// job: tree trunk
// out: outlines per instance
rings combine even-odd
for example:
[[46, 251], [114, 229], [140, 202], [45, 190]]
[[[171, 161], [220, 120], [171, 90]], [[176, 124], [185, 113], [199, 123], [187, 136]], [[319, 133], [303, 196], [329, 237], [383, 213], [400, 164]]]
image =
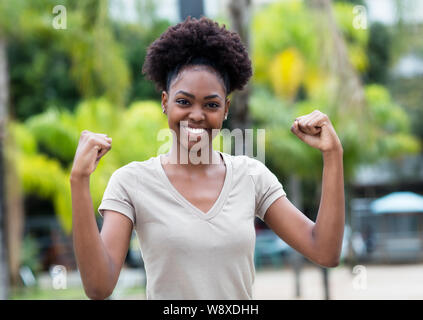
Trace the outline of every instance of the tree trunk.
[[[295, 206], [298, 210], [303, 211], [303, 198], [301, 186], [301, 181], [297, 175], [291, 174], [289, 178], [289, 186], [290, 200]], [[301, 272], [303, 264], [303, 257], [301, 254], [294, 250], [291, 257], [294, 270], [295, 278], [295, 297], [300, 299], [301, 295], [301, 285], [300, 281], [301, 277]]]
[[[250, 91], [250, 86], [248, 83], [242, 91], [233, 92], [231, 102], [230, 110], [228, 114], [228, 121], [227, 125], [230, 130], [237, 129], [241, 129], [243, 133], [243, 137], [244, 145], [242, 149], [242, 153], [245, 154], [245, 129], [252, 128], [252, 124], [248, 110], [248, 103]], [[232, 27], [231, 29], [239, 34], [241, 39], [249, 52], [249, 32], [250, 10], [250, 0], [231, 0], [228, 6], [230, 19]], [[237, 148], [235, 148], [235, 156], [236, 154]]]
[[7, 117], [8, 84], [7, 79], [7, 67], [6, 44], [4, 39], [0, 37], [0, 300], [6, 300], [9, 295], [9, 279], [6, 236], [6, 214], [4, 173], [5, 175], [4, 165], [5, 153], [4, 155], [6, 125]]
[[329, 278], [329, 272], [328, 268], [321, 267], [323, 279], [324, 295], [324, 299], [326, 300], [330, 300], [330, 295]]
[[[319, 266], [320, 269], [322, 273], [322, 282], [324, 294], [324, 299], [326, 300], [330, 300], [330, 295], [329, 274], [329, 270], [328, 268]], [[319, 203], [321, 202], [322, 188], [322, 180], [320, 180], [316, 187], [315, 199], [314, 203]], [[312, 220], [316, 221], [317, 217], [318, 211], [314, 211], [317, 213], [314, 216]], [[320, 209], [320, 204], [319, 207]]]
[[[348, 117], [360, 122], [360, 119], [368, 118], [363, 85], [356, 71], [350, 62], [345, 41], [336, 23], [333, 12], [331, 0], [307, 0], [307, 3], [313, 14], [314, 19], [314, 26], [320, 42], [321, 62], [323, 67], [336, 78], [335, 90], [336, 94], [333, 103], [333, 105], [340, 117]], [[322, 268], [323, 281], [325, 294], [325, 299], [330, 299], [329, 290], [329, 269]], [[358, 131], [356, 135], [362, 135], [366, 131]]]
[[16, 144], [12, 135], [13, 134], [6, 134], [5, 145], [5, 155], [4, 159], [5, 177], [5, 184], [7, 192], [6, 197], [6, 222], [7, 238], [6, 240], [7, 246], [10, 283], [14, 288], [20, 284], [20, 277], [19, 272], [21, 259], [20, 259], [25, 216], [24, 214], [23, 195], [19, 177], [16, 166], [16, 161], [13, 157], [16, 152]]
[[180, 17], [182, 21], [186, 19], [189, 15], [190, 17], [200, 19], [204, 14], [204, 7], [203, 0], [180, 0], [178, 1], [179, 5], [179, 11]]
[[4, 260], [7, 264], [7, 271], [3, 276], [8, 278], [8, 285], [16, 286], [20, 284], [19, 267], [20, 269], [20, 259], [24, 222], [23, 196], [19, 178], [17, 172], [16, 161], [13, 157], [16, 146], [13, 136], [7, 131], [9, 90], [6, 42], [0, 40], [0, 115], [1, 123], [0, 136], [2, 153], [0, 166], [1, 170], [0, 177], [3, 189], [1, 193], [2, 199], [2, 224], [3, 228], [2, 241]]
[[314, 18], [314, 26], [316, 30], [316, 35], [319, 37], [322, 67], [336, 78], [334, 86], [335, 97], [333, 103], [339, 113], [350, 117], [355, 116], [359, 119], [366, 116], [366, 105], [363, 86], [359, 76], [350, 62], [346, 44], [341, 32], [337, 26], [332, 7], [331, 0], [306, 0]]

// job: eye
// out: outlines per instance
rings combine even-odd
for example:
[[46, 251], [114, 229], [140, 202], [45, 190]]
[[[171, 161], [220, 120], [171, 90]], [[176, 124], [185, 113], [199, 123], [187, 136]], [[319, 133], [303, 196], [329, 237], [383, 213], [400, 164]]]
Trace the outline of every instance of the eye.
[[179, 99], [175, 101], [178, 102], [176, 103], [183, 105], [188, 105], [189, 103], [190, 102], [185, 99]]
[[213, 109], [220, 107], [219, 106], [219, 104], [212, 102], [211, 102], [207, 104], [207, 106]]

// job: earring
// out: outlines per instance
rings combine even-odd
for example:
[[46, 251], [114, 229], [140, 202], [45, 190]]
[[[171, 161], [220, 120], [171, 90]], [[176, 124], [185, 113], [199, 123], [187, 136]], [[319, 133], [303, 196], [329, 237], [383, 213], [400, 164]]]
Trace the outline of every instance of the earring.
[[227, 114], [226, 112], [224, 120], [227, 120]]

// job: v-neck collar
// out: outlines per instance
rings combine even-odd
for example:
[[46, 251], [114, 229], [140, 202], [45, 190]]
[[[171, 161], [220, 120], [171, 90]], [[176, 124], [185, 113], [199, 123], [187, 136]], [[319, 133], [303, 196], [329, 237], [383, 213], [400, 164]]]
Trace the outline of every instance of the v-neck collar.
[[205, 220], [209, 220], [218, 214], [221, 210], [228, 196], [232, 181], [232, 170], [231, 161], [228, 159], [226, 154], [216, 150], [222, 157], [224, 161], [226, 168], [225, 178], [223, 186], [217, 199], [213, 205], [208, 211], [207, 214], [195, 206], [182, 195], [173, 185], [170, 181], [162, 165], [161, 160], [162, 155], [156, 156], [156, 165], [160, 176], [165, 184], [169, 190], [182, 205], [187, 209], [188, 209], [196, 215]]

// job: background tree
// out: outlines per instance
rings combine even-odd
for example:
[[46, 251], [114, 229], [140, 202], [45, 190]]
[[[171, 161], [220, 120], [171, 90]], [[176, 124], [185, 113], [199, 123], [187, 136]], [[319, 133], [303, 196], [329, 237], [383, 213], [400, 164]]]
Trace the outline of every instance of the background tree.
[[[250, 92], [250, 84], [248, 83], [242, 91], [233, 92], [231, 95], [231, 104], [230, 111], [228, 115], [228, 120], [225, 124], [230, 130], [237, 129], [242, 130], [244, 143], [245, 143], [245, 129], [251, 128], [251, 117], [250, 119], [248, 104]], [[248, 52], [250, 48], [250, 34], [249, 30], [250, 28], [249, 23], [251, 15], [250, 13], [251, 1], [249, 0], [241, 0], [237, 1], [230, 1], [228, 4], [230, 25], [232, 30], [238, 33], [243, 43], [246, 47]], [[243, 146], [242, 154], [246, 153]]]
[[389, 54], [389, 73], [387, 77], [387, 85], [395, 100], [402, 105], [410, 116], [411, 120], [412, 131], [420, 138], [420, 142], [423, 143], [423, 127], [420, 120], [423, 118], [423, 110], [422, 106], [423, 96], [421, 85], [423, 77], [420, 66], [420, 71], [414, 70], [408, 74], [401, 73], [399, 69], [404, 59], [413, 59], [414, 67], [419, 61], [422, 65], [423, 57], [423, 40], [422, 36], [423, 28], [423, 22], [411, 19], [414, 12], [417, 12], [419, 0], [401, 1], [394, 0], [396, 16], [395, 22], [392, 26], [386, 27], [391, 39], [391, 46], [386, 50]]
[[7, 69], [6, 46], [4, 37], [0, 33], [0, 300], [7, 299], [9, 292], [9, 276], [7, 238], [7, 227], [6, 214], [5, 193], [4, 168], [5, 156], [4, 152], [5, 140], [5, 124], [7, 123], [8, 103], [8, 88]]
[[388, 72], [390, 67], [391, 57], [390, 49], [392, 45], [392, 37], [391, 33], [387, 27], [381, 23], [377, 22], [370, 25], [368, 44], [366, 50], [369, 62], [369, 66], [364, 75], [364, 81], [367, 83], [379, 83], [385, 85], [388, 81]]

